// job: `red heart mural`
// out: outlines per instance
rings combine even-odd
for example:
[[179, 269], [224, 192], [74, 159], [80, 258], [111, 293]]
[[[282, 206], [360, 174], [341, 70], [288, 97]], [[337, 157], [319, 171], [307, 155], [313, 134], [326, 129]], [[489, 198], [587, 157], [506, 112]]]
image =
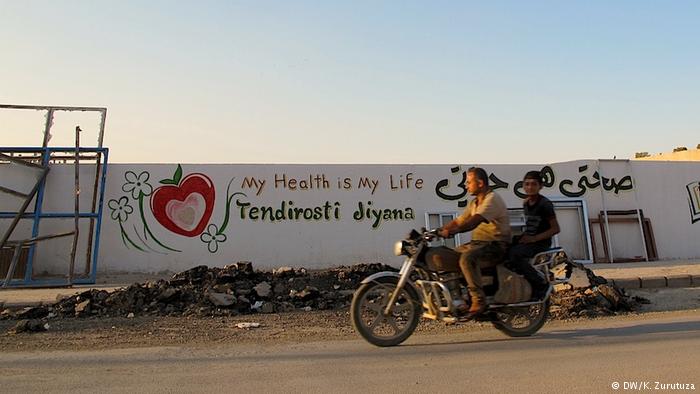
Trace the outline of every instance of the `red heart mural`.
[[215, 189], [212, 182], [205, 174], [194, 173], [186, 176], [176, 185], [167, 185], [159, 187], [153, 193], [150, 201], [152, 214], [162, 226], [175, 233], [190, 237], [198, 236], [203, 232], [212, 215], [215, 198]]

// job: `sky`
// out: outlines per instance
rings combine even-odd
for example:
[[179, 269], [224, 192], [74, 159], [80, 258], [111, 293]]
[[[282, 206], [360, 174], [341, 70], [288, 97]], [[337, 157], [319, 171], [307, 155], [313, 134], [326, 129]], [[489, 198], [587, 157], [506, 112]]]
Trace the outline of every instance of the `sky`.
[[[631, 158], [635, 152], [665, 153], [678, 146], [696, 147], [700, 140], [700, 2], [694, 1], [233, 1], [32, 1], [0, 0], [0, 104], [19, 104], [106, 107], [108, 111], [104, 141], [113, 163], [295, 163], [446, 164], [547, 163], [583, 159]], [[42, 113], [0, 110], [0, 146], [41, 145]], [[76, 123], [86, 130], [84, 145], [92, 145], [97, 119], [93, 113], [60, 116], [54, 124], [52, 145], [69, 142]]]

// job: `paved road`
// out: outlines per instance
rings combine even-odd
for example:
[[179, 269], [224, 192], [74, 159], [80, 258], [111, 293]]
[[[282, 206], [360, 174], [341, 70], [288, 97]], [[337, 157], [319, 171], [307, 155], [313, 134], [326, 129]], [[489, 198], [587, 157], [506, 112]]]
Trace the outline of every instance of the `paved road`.
[[127, 349], [96, 352], [65, 352], [7, 353], [0, 356], [0, 392], [217, 392], [457, 392], [612, 392], [612, 382], [620, 382], [622, 391], [625, 381], [650, 382], [650, 392], [658, 382], [692, 384], [700, 392], [700, 314], [697, 310], [580, 322], [548, 324], [535, 338], [511, 339], [491, 329], [479, 329], [466, 333], [438, 336], [416, 335], [400, 347], [381, 349], [358, 340], [263, 346], [229, 346], [223, 347]]

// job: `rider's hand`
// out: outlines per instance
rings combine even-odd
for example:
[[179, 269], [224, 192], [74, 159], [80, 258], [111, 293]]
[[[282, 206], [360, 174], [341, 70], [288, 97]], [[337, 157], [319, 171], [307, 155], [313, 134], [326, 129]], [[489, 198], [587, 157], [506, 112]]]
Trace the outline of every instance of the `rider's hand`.
[[518, 243], [525, 244], [536, 242], [535, 237], [531, 235], [525, 234], [521, 236]]
[[437, 232], [440, 237], [447, 238], [451, 235], [450, 234], [448, 230], [444, 228], [439, 228]]

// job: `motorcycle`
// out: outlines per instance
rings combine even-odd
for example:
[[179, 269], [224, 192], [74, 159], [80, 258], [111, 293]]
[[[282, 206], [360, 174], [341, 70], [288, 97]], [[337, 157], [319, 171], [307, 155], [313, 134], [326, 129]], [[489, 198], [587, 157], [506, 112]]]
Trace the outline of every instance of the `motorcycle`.
[[[463, 302], [470, 303], [465, 279], [460, 272], [440, 271], [441, 264], [436, 264], [438, 259], [459, 259], [459, 253], [444, 246], [430, 246], [431, 242], [438, 237], [437, 230], [430, 231], [423, 229], [419, 232], [414, 230], [404, 239], [395, 243], [394, 254], [406, 256], [399, 272], [385, 271], [373, 274], [364, 279], [354, 294], [351, 306], [351, 319], [354, 329], [371, 344], [382, 347], [395, 346], [406, 340], [413, 333], [422, 317], [451, 324], [461, 323], [467, 321], [458, 314], [457, 306]], [[499, 283], [497, 269], [482, 269], [482, 282], [489, 306], [485, 312], [477, 316], [474, 320], [491, 322], [495, 328], [511, 337], [522, 337], [534, 335], [544, 325], [548, 313], [550, 296], [555, 284], [568, 282], [571, 271], [566, 268], [568, 259], [564, 250], [558, 247], [549, 249], [534, 256], [530, 261], [544, 276], [550, 285], [541, 299], [512, 303], [494, 303], [494, 296], [498, 290]]]

